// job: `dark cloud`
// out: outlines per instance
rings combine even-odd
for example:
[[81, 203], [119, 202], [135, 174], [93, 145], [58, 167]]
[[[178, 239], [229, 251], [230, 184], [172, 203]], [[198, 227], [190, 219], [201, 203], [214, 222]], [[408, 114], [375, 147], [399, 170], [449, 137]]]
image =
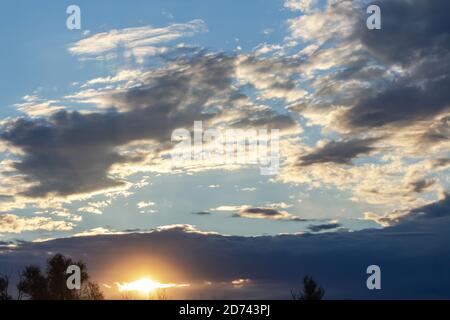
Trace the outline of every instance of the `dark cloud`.
[[[38, 243], [23, 243], [17, 248], [0, 254], [0, 265], [6, 270], [17, 270], [26, 264], [35, 263], [42, 264], [51, 252], [61, 252], [77, 259], [81, 258], [87, 262], [93, 280], [109, 284], [122, 280], [130, 271], [143, 269], [148, 270], [161, 263], [166, 263], [164, 278], [158, 280], [180, 283], [200, 284], [210, 280], [214, 285], [191, 290], [189, 298], [211, 298], [217, 295], [215, 284], [241, 279], [251, 279], [252, 286], [228, 292], [226, 298], [290, 298], [289, 291], [307, 274], [312, 275], [326, 290], [326, 297], [330, 299], [414, 299], [449, 298], [450, 284], [448, 269], [450, 262], [450, 253], [448, 249], [450, 221], [448, 199], [446, 204], [438, 203], [416, 210], [421, 211], [426, 210], [434, 219], [410, 220], [393, 227], [351, 232], [338, 232], [314, 234], [246, 237], [197, 232], [190, 227], [180, 226], [147, 233], [107, 235], [61, 239]], [[383, 291], [371, 291], [366, 288], [366, 268], [374, 263], [381, 267]], [[140, 258], [141, 264], [137, 264], [136, 257]]]
[[[333, 12], [342, 15], [342, 20], [348, 20], [348, 24], [344, 30], [334, 29], [323, 21], [329, 30], [321, 30], [331, 35], [339, 31], [341, 36], [330, 37], [328, 45], [311, 56], [307, 62], [313, 67], [317, 63], [322, 63], [321, 54], [327, 56], [327, 51], [335, 52], [336, 56], [333, 67], [322, 75], [318, 74], [311, 85], [315, 92], [303, 102], [291, 108], [300, 112], [307, 108], [315, 110], [338, 106], [347, 106], [347, 111], [337, 119], [336, 126], [346, 132], [364, 132], [371, 129], [381, 130], [387, 133], [414, 125], [422, 125], [430, 129], [421, 136], [411, 140], [411, 144], [421, 144], [422, 150], [427, 146], [449, 141], [448, 121], [442, 120], [450, 110], [450, 61], [450, 24], [447, 14], [450, 8], [450, 3], [445, 0], [432, 1], [410, 0], [382, 0], [372, 3], [381, 6], [382, 15], [381, 30], [369, 30], [366, 26], [366, 15], [367, 2], [362, 2], [363, 6], [349, 5], [349, 1], [337, 1], [332, 4]], [[325, 15], [320, 18], [325, 20], [329, 17]]]
[[327, 231], [330, 230], [340, 228], [342, 225], [339, 223], [326, 223], [328, 224], [313, 225], [309, 226], [308, 229], [313, 232]]
[[249, 208], [242, 210], [241, 213], [246, 214], [261, 214], [265, 216], [275, 216], [280, 215], [280, 213], [279, 211], [275, 209], [261, 208]]
[[450, 215], [450, 194], [446, 194], [444, 198], [437, 202], [426, 205], [425, 206], [413, 209], [405, 216], [400, 219], [400, 221], [421, 220], [431, 219], [445, 217]]
[[[372, 53], [388, 64], [401, 64], [407, 66], [419, 63], [422, 58], [427, 60], [434, 55], [438, 58], [447, 54], [450, 49], [450, 21], [448, 18], [448, 13], [450, 9], [450, 3], [445, 0], [426, 1], [416, 0], [383, 0], [374, 2], [382, 8], [382, 30], [374, 32], [365, 28], [359, 28], [355, 31]], [[365, 26], [366, 15], [361, 22]]]
[[280, 114], [271, 110], [267, 110], [259, 112], [254, 112], [250, 114], [246, 117], [239, 120], [232, 124], [234, 127], [243, 128], [261, 128], [269, 130], [274, 129], [282, 130], [291, 129], [298, 127], [297, 122], [288, 114]]
[[432, 165], [434, 169], [437, 169], [448, 166], [450, 165], [450, 158], [442, 158], [438, 159], [432, 160]]
[[[370, 95], [359, 96], [359, 102], [345, 115], [348, 127], [361, 128], [376, 128], [388, 125], [407, 126], [413, 123], [429, 119], [448, 111], [450, 106], [450, 93], [448, 89], [450, 85], [450, 21], [447, 14], [450, 9], [450, 4], [447, 0], [427, 1], [391, 0], [377, 2], [382, 9], [382, 29], [374, 32], [358, 25], [354, 31], [354, 37], [361, 41], [370, 55], [377, 61], [387, 67], [400, 66], [406, 70], [389, 82], [382, 92], [374, 90]], [[365, 19], [360, 25], [365, 25]]]
[[[378, 94], [374, 98], [363, 99], [353, 108], [346, 115], [346, 120], [349, 125], [359, 128], [367, 127], [374, 128], [390, 125], [406, 126], [414, 122], [430, 119], [444, 111], [448, 110], [450, 106], [450, 94], [448, 90], [450, 86], [450, 78], [446, 78], [439, 81], [425, 83], [421, 86], [394, 84], [390, 89]], [[450, 67], [446, 73], [450, 75]], [[410, 81], [417, 81], [416, 77]], [[450, 55], [446, 58], [450, 59]]]
[[138, 140], [151, 140], [162, 143], [168, 143], [173, 130], [180, 127], [192, 127], [194, 120], [208, 120], [214, 115], [206, 112], [210, 101], [228, 95], [233, 91], [230, 84], [230, 78], [233, 74], [233, 59], [221, 54], [205, 54], [173, 62], [171, 67], [155, 73], [144, 80], [142, 86], [113, 94], [108, 99], [113, 109], [103, 113], [82, 114], [77, 112], [60, 111], [45, 119], [18, 119], [7, 124], [1, 133], [1, 139], [22, 150], [24, 154], [22, 158], [14, 164], [15, 168], [30, 181], [36, 184], [24, 193], [32, 197], [43, 197], [51, 192], [62, 196], [90, 192], [123, 184], [124, 183], [110, 176], [109, 171], [114, 164], [135, 161], [139, 159], [122, 156], [116, 148]]
[[450, 196], [447, 192], [442, 200], [421, 207], [415, 208], [405, 212], [397, 210], [384, 216], [374, 219], [376, 222], [386, 225], [395, 225], [404, 224], [409, 222], [413, 222], [424, 223], [429, 220], [435, 220], [441, 218], [445, 218], [450, 217]]
[[193, 212], [193, 214], [198, 215], [209, 215], [212, 213], [205, 211], [201, 211], [199, 212]]
[[421, 179], [422, 180], [417, 180], [410, 183], [410, 187], [412, 191], [417, 193], [421, 193], [427, 190], [432, 186], [436, 184], [436, 182], [435, 180], [431, 180]]
[[284, 211], [281, 211], [277, 209], [271, 208], [243, 208], [237, 213], [232, 216], [236, 217], [259, 218], [288, 221], [297, 221], [301, 222], [306, 220], [294, 215], [292, 215]]
[[377, 149], [372, 146], [379, 139], [369, 138], [367, 139], [357, 139], [342, 141], [332, 141], [327, 143], [323, 146], [317, 148], [307, 155], [300, 157], [299, 162], [299, 166], [307, 166], [318, 163], [327, 163], [350, 164], [351, 160], [361, 155], [368, 154]]
[[14, 242], [8, 241], [0, 241], [0, 248], [5, 247], [7, 247], [11, 245], [14, 245]]
[[[245, 97], [232, 85], [232, 79], [236, 76], [235, 57], [219, 53], [202, 52], [171, 59], [165, 67], [155, 70], [143, 79], [140, 86], [124, 90], [117, 90], [102, 99], [112, 107], [108, 111], [85, 114], [77, 112], [60, 111], [47, 118], [39, 119], [20, 119], [7, 123], [0, 135], [1, 139], [24, 151], [22, 158], [13, 165], [26, 179], [35, 184], [24, 193], [31, 197], [43, 197], [51, 193], [64, 196], [95, 191], [123, 185], [124, 182], [110, 175], [110, 170], [113, 165], [142, 160], [138, 157], [122, 156], [116, 149], [132, 142], [146, 140], [159, 143], [161, 149], [170, 148], [170, 140], [173, 130], [179, 128], [192, 128], [194, 121], [207, 121], [220, 116], [226, 107]], [[288, 115], [281, 115], [271, 111], [262, 111], [236, 125], [269, 126], [281, 129], [294, 126], [295, 122]]]

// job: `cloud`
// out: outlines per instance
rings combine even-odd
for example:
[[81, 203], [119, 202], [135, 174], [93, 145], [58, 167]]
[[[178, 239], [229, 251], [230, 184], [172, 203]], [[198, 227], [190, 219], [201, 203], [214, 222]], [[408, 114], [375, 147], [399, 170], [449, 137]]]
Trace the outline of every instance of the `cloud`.
[[137, 204], [137, 208], [140, 209], [140, 213], [156, 213], [157, 211], [151, 208], [155, 207], [156, 203], [150, 201], [146, 202], [144, 201], [142, 201]]
[[84, 114], [77, 112], [60, 111], [47, 118], [31, 119], [20, 118], [6, 123], [0, 135], [1, 139], [13, 147], [21, 150], [21, 159], [13, 163], [12, 167], [25, 177], [27, 181], [34, 184], [22, 193], [29, 197], [44, 197], [50, 194], [65, 196], [83, 194], [126, 186], [126, 182], [110, 173], [117, 165], [136, 162], [142, 160], [143, 155], [132, 156], [120, 154], [118, 148], [134, 142], [146, 140], [161, 144], [160, 148], [164, 149], [169, 144], [173, 130], [182, 127], [191, 127], [195, 120], [209, 120], [214, 114], [205, 112], [211, 100], [223, 96], [229, 95], [231, 91], [230, 78], [233, 73], [233, 60], [221, 54], [206, 54], [176, 61], [169, 67], [153, 74], [146, 79], [142, 79], [144, 85], [115, 93], [108, 97], [108, 102], [116, 108], [103, 112], [95, 112]]
[[317, 2], [317, 0], [285, 0], [284, 2], [284, 6], [289, 9], [291, 10], [308, 11], [312, 9]]
[[435, 180], [431, 180], [421, 179], [420, 180], [412, 181], [410, 184], [412, 191], [417, 193], [421, 193], [427, 190], [437, 182]]
[[[367, 1], [328, 1], [326, 7], [305, 14], [291, 21], [291, 30], [293, 37], [314, 42], [319, 45], [327, 43], [328, 47], [319, 50], [310, 56], [307, 63], [310, 69], [327, 70], [315, 80], [316, 92], [313, 99], [322, 103], [326, 101], [330, 105], [339, 105], [348, 106], [347, 110], [336, 123], [345, 126], [347, 130], [388, 129], [409, 127], [425, 121], [433, 122], [436, 117], [448, 113], [450, 106], [450, 95], [446, 89], [449, 85], [450, 58], [450, 28], [447, 17], [443, 12], [450, 8], [448, 2], [444, 0], [430, 2], [401, 0], [387, 1], [382, 0], [377, 3], [383, 10], [382, 29], [374, 32], [365, 27]], [[324, 65], [324, 57], [334, 56]]]
[[[422, 83], [420, 87], [412, 85], [396, 85], [385, 91], [370, 99], [365, 99], [361, 101], [345, 115], [347, 121], [347, 125], [358, 128], [375, 128], [387, 125], [407, 126], [414, 122], [430, 119], [441, 113], [449, 110], [450, 102], [450, 96], [445, 88], [450, 85], [450, 81], [446, 79], [439, 81], [433, 81], [430, 78], [430, 82]], [[419, 80], [416, 76], [409, 80], [415, 82]], [[444, 74], [448, 74], [449, 69]]]
[[302, 132], [297, 122], [288, 114], [281, 114], [269, 109], [261, 110], [258, 112], [253, 111], [231, 124], [233, 127], [242, 128], [265, 129], [269, 130], [276, 129], [283, 131], [299, 133]]
[[94, 85], [107, 84], [112, 84], [120, 82], [137, 80], [136, 79], [143, 76], [142, 71], [134, 69], [126, 69], [119, 71], [116, 75], [112, 76], [102, 77], [92, 79], [86, 82], [82, 87], [86, 87]]
[[86, 212], [100, 215], [103, 214], [103, 209], [111, 204], [111, 200], [105, 200], [107, 201], [90, 202], [85, 206], [79, 208], [78, 211], [81, 212]]
[[[449, 85], [450, 58], [450, 28], [445, 13], [450, 5], [444, 0], [431, 2], [399, 0], [389, 1], [382, 0], [377, 3], [383, 10], [382, 29], [375, 32], [365, 27], [367, 1], [324, 1], [322, 5], [315, 3], [313, 10], [305, 10], [300, 16], [289, 21], [291, 39], [303, 42], [314, 49], [304, 53], [300, 69], [310, 76], [311, 82], [309, 89], [311, 93], [299, 102], [295, 108], [306, 116], [314, 114], [322, 118], [334, 111], [333, 120], [327, 123], [328, 129], [346, 133], [369, 132], [383, 132], [385, 137], [392, 136], [388, 143], [398, 144], [399, 138], [409, 136], [408, 147], [417, 149], [418, 140], [427, 136], [431, 137], [428, 141], [422, 140], [421, 151], [427, 150], [423, 143], [428, 146], [450, 140], [445, 129], [435, 129], [450, 110], [450, 97], [447, 89]], [[296, 10], [308, 7], [313, 2], [307, 1], [286, 1], [285, 6]], [[413, 137], [412, 132], [421, 130], [417, 134]]]
[[370, 212], [365, 213], [365, 219], [374, 221], [378, 223], [383, 226], [390, 226], [412, 221], [421, 221], [446, 217], [450, 215], [450, 194], [445, 194], [443, 199], [420, 207], [408, 210], [396, 210], [383, 216], [380, 216]]
[[253, 192], [257, 190], [256, 187], [244, 187], [246, 188], [241, 188], [240, 191], [249, 192]]
[[238, 213], [234, 214], [235, 217], [255, 219], [265, 219], [285, 221], [297, 221], [301, 222], [306, 220], [294, 215], [290, 214], [286, 211], [282, 211], [272, 208], [246, 207], [241, 209]]
[[[289, 104], [288, 109], [305, 118], [307, 127], [317, 127], [322, 139], [332, 137], [333, 141], [319, 144], [312, 151], [303, 141], [297, 142], [298, 148], [290, 147], [285, 166], [280, 172], [280, 179], [285, 182], [302, 183], [314, 188], [335, 187], [339, 192], [348, 191], [352, 193], [351, 201], [386, 205], [399, 208], [422, 205], [449, 187], [444, 178], [447, 169], [439, 169], [440, 175], [426, 163], [447, 156], [450, 144], [449, 116], [450, 108], [449, 82], [450, 66], [450, 27], [443, 11], [450, 6], [447, 1], [426, 2], [414, 0], [377, 1], [382, 10], [382, 29], [373, 31], [366, 28], [368, 1], [331, 1], [285, 1], [285, 7], [301, 12], [298, 16], [288, 21], [290, 34], [278, 54], [291, 61], [297, 68], [287, 70], [286, 78], [292, 77], [292, 73], [300, 76], [296, 84], [307, 90], [308, 94]], [[293, 42], [301, 50], [297, 53], [288, 54]], [[351, 160], [363, 155], [369, 155], [362, 161], [355, 163]]]
[[299, 72], [302, 62], [297, 59], [289, 57], [269, 57], [259, 58], [251, 54], [246, 56], [242, 55], [238, 57], [236, 73], [240, 83], [252, 85], [259, 93], [259, 99], [281, 99], [291, 103], [305, 96], [307, 92], [298, 86], [298, 76], [295, 72]]
[[73, 229], [74, 224], [70, 222], [53, 220], [49, 218], [45, 217], [20, 217], [16, 215], [12, 214], [0, 214], [0, 233], [13, 233], [17, 234], [26, 231], [35, 231], [39, 230], [48, 231], [68, 231]]
[[147, 202], [141, 201], [143, 202], [139, 202], [137, 205], [138, 208], [141, 209], [150, 207], [155, 206], [155, 203], [153, 202]]
[[271, 204], [267, 204], [263, 207], [253, 207], [249, 205], [243, 205], [239, 206], [233, 205], [223, 205], [209, 210], [219, 212], [234, 212], [233, 217], [245, 218], [256, 219], [264, 219], [284, 221], [297, 221], [301, 222], [306, 220], [299, 217], [291, 214], [286, 211], [278, 210], [281, 209], [285, 209], [291, 206], [284, 203], [275, 203]]
[[133, 57], [139, 62], [143, 62], [146, 57], [161, 54], [169, 49], [160, 45], [166, 43], [173, 41], [182, 37], [191, 36], [199, 32], [206, 31], [205, 23], [201, 20], [197, 19], [186, 23], [178, 23], [159, 28], [146, 27], [128, 28], [105, 32], [92, 35], [73, 44], [69, 49], [72, 54], [92, 59], [106, 59], [117, 56], [121, 49], [125, 57]]
[[55, 100], [48, 100], [40, 98], [34, 95], [32, 96], [28, 95], [23, 98], [23, 102], [14, 105], [19, 111], [31, 117], [37, 117], [48, 116], [58, 111], [66, 109], [66, 107], [61, 105], [61, 103]]
[[246, 207], [245, 206], [241, 206], [225, 205], [221, 205], [223, 206], [218, 206], [220, 207], [209, 209], [212, 211], [237, 211], [241, 209], [242, 207]]
[[241, 288], [251, 283], [251, 279], [235, 279], [237, 280], [232, 280], [231, 283], [234, 287], [239, 288]]
[[328, 224], [313, 225], [309, 226], [308, 229], [313, 232], [329, 231], [330, 230], [340, 228], [342, 225], [339, 223], [326, 223]]
[[120, 232], [117, 232], [106, 228], [100, 227], [96, 227], [98, 228], [95, 228], [78, 233], [74, 234], [73, 237], [88, 237], [100, 235], [116, 234], [120, 234]]
[[301, 156], [299, 165], [304, 166], [308, 166], [317, 163], [328, 163], [347, 164], [351, 164], [351, 160], [356, 157], [363, 154], [368, 154], [377, 149], [373, 145], [378, 139], [369, 138], [367, 139], [355, 139], [344, 141], [334, 141], [323, 143], [310, 153], [304, 156]]
[[[413, 299], [448, 298], [450, 285], [447, 275], [450, 258], [448, 247], [450, 220], [448, 214], [435, 214], [433, 219], [409, 220], [392, 227], [351, 232], [337, 232], [314, 234], [247, 237], [222, 235], [202, 232], [189, 225], [170, 226], [147, 232], [58, 239], [39, 243], [22, 243], [16, 248], [9, 248], [0, 255], [0, 264], [9, 270], [17, 270], [25, 264], [44, 262], [48, 252], [59, 252], [85, 260], [94, 281], [102, 283], [111, 283], [131, 280], [124, 278], [123, 269], [133, 271], [143, 267], [158, 274], [163, 263], [165, 272], [158, 280], [162, 282], [179, 283], [191, 283], [191, 291], [184, 298], [208, 298], [226, 293], [228, 298], [290, 299], [289, 293], [306, 274], [312, 275], [326, 290], [326, 299]], [[375, 292], [366, 289], [366, 267], [372, 264], [381, 266], [384, 290]], [[235, 291], [225, 291], [224, 287], [215, 284], [230, 283], [239, 279], [251, 279], [250, 285], [242, 287]], [[437, 212], [440, 205], [427, 211]], [[174, 291], [173, 296], [181, 297]], [[139, 263], [135, 257], [140, 257]]]

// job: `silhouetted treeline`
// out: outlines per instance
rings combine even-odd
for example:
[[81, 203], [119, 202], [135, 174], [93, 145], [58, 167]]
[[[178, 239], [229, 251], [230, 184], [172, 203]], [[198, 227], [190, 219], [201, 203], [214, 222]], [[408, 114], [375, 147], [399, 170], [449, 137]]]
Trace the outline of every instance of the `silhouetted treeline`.
[[[17, 284], [17, 299], [42, 300], [100, 300], [105, 299], [97, 283], [89, 281], [89, 276], [86, 265], [81, 261], [75, 261], [60, 254], [57, 254], [47, 260], [46, 268], [43, 272], [39, 266], [32, 265], [26, 266], [23, 270], [19, 272], [19, 281]], [[81, 272], [80, 277], [81, 289], [69, 289], [67, 285], [67, 280], [70, 274], [65, 273], [70, 265], [75, 265], [79, 267]], [[0, 300], [11, 300], [12, 298], [8, 291], [9, 285], [9, 277], [5, 275], [0, 277]]]

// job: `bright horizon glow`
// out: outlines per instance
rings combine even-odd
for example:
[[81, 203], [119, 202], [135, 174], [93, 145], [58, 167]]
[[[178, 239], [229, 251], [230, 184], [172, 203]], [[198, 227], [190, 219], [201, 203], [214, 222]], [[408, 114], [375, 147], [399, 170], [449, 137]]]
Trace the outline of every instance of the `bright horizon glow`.
[[126, 282], [122, 283], [116, 282], [119, 292], [136, 291], [145, 294], [152, 292], [158, 289], [164, 289], [176, 287], [183, 287], [190, 286], [187, 284], [164, 284], [149, 278], [142, 278], [132, 282]]

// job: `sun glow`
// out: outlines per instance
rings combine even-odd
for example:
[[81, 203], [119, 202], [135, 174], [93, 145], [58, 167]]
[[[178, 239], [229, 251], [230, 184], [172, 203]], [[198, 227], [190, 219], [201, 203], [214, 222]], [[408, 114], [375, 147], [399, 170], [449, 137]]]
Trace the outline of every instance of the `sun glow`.
[[121, 283], [116, 282], [119, 292], [124, 292], [133, 291], [142, 293], [147, 294], [156, 290], [160, 289], [164, 289], [178, 287], [185, 287], [189, 285], [185, 284], [166, 284], [147, 278], [142, 278], [133, 282], [125, 283], [127, 282]]

